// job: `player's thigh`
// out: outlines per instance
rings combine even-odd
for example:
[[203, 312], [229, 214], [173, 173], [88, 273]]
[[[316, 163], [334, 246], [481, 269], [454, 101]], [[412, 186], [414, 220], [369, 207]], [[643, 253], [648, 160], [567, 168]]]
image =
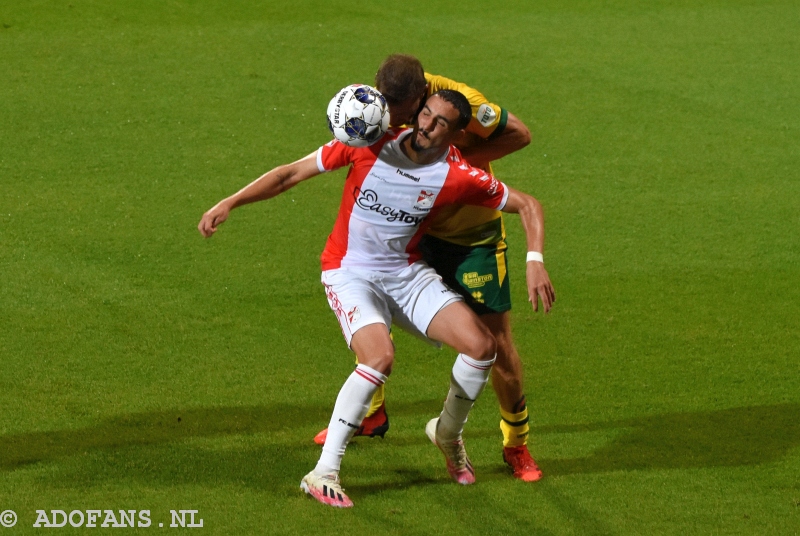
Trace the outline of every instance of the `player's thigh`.
[[323, 271], [321, 279], [324, 286], [329, 305], [336, 316], [347, 344], [351, 347], [353, 335], [363, 328], [375, 324], [381, 324], [385, 327], [388, 339], [388, 329], [391, 324], [391, 314], [384, 295], [380, 289], [371, 281], [358, 275], [343, 269]]
[[461, 297], [442, 282], [441, 277], [431, 268], [424, 263], [420, 262], [411, 265], [400, 273], [383, 281], [386, 289], [393, 320], [395, 324], [414, 335], [427, 339], [428, 326], [436, 314], [445, 306], [456, 301], [462, 301]]
[[439, 310], [430, 323], [427, 332], [428, 337], [442, 342], [450, 346], [460, 353], [465, 354], [475, 359], [482, 360], [493, 359], [496, 350], [495, 341], [488, 328], [484, 325], [473, 311], [461, 300], [450, 304]]
[[467, 305], [479, 315], [500, 313], [510, 310], [511, 306], [509, 277], [505, 242], [501, 241], [495, 244], [483, 246], [463, 246], [426, 235], [420, 243], [420, 248], [426, 262], [442, 276], [444, 282], [463, 297]]

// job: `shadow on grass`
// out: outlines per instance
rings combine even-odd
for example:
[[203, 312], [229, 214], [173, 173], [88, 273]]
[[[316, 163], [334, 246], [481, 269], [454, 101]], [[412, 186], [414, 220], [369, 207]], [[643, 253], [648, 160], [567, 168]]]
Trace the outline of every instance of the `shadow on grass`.
[[622, 431], [615, 439], [584, 457], [570, 459], [538, 460], [548, 475], [557, 475], [650, 469], [672, 469], [754, 465], [776, 461], [785, 455], [789, 450], [800, 446], [800, 404], [779, 404], [775, 405], [736, 408], [709, 412], [676, 413], [642, 418], [573, 426], [545, 426], [532, 428], [531, 435], [550, 433], [562, 433], [566, 434], [612, 430]]
[[191, 409], [132, 414], [110, 419], [95, 426], [74, 430], [35, 432], [4, 436], [0, 436], [0, 470], [13, 469], [20, 466], [100, 449], [116, 449], [134, 446], [159, 445], [191, 438], [243, 435], [276, 432], [290, 429], [298, 423], [306, 423], [308, 416], [325, 413], [321, 408], [310, 408], [292, 405], [258, 406]]
[[[800, 404], [780, 404], [769, 406], [747, 407], [708, 412], [677, 413], [625, 420], [577, 425], [532, 427], [531, 435], [560, 433], [566, 435], [590, 432], [620, 430], [619, 435], [607, 444], [580, 458], [539, 460], [548, 475], [563, 475], [623, 470], [753, 465], [775, 461], [800, 444]], [[122, 449], [133, 446], [155, 446], [192, 438], [284, 432], [303, 433], [308, 427], [309, 415], [318, 415], [321, 422], [325, 409], [278, 405], [180, 410], [133, 414], [109, 420], [98, 425], [76, 430], [25, 433], [0, 437], [0, 470], [9, 470], [29, 464], [100, 450]], [[395, 406], [402, 413], [413, 413], [428, 408], [429, 402]], [[283, 445], [288, 449], [319, 449], [311, 443], [301, 445]], [[425, 482], [425, 478], [412, 474], [408, 478]]]

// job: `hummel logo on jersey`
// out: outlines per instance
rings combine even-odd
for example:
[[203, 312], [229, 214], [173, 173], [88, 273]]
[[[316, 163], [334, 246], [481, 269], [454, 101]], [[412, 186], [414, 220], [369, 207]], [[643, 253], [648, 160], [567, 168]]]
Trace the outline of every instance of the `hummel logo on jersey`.
[[388, 206], [378, 202], [378, 194], [372, 190], [362, 190], [356, 186], [354, 193], [356, 200], [356, 206], [362, 209], [375, 212], [386, 217], [386, 221], [391, 222], [397, 222], [415, 225], [419, 225], [423, 220], [425, 216], [414, 216], [405, 211]]
[[397, 173], [398, 174], [413, 181], [418, 182], [422, 179], [418, 178], [420, 177], [416, 177], [406, 172], [405, 172], [398, 168], [396, 171]]

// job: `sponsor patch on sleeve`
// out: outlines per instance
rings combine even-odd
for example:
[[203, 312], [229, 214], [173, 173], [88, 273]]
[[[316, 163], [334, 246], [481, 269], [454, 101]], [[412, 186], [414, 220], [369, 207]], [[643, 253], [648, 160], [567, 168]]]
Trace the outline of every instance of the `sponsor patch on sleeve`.
[[480, 105], [477, 112], [476, 117], [481, 125], [488, 127], [494, 123], [497, 117], [495, 110], [489, 105], [489, 104], [485, 103]]

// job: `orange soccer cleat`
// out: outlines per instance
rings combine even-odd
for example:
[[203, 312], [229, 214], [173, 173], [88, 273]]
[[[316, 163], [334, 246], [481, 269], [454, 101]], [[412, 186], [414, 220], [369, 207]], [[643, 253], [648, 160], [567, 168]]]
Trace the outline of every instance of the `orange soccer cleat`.
[[[372, 415], [364, 419], [361, 425], [353, 436], [383, 437], [389, 428], [389, 420], [385, 408], [385, 404], [381, 404], [377, 411]], [[324, 445], [327, 435], [327, 428], [319, 432], [314, 438], [314, 442], [319, 445]]]
[[542, 479], [542, 472], [530, 454], [526, 445], [514, 447], [505, 447], [503, 451], [503, 459], [513, 470], [514, 477], [526, 482], [534, 482]]

